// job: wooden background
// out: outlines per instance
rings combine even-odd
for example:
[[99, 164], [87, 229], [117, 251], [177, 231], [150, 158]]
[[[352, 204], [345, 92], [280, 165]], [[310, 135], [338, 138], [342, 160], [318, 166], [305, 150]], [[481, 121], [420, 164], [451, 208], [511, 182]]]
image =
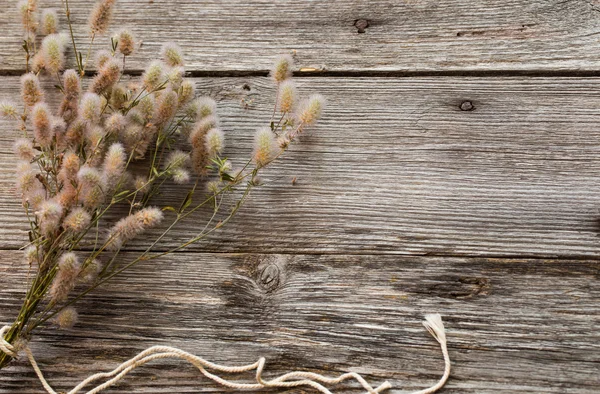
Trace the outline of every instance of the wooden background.
[[[141, 264], [78, 304], [82, 319], [73, 331], [46, 329], [30, 345], [52, 384], [65, 391], [93, 372], [107, 370], [152, 344], [175, 345], [216, 362], [248, 364], [264, 354], [268, 360], [268, 375], [299, 368], [333, 375], [352, 370], [365, 375], [374, 385], [389, 379], [400, 394], [432, 385], [442, 373], [443, 363], [438, 345], [421, 326], [422, 315], [436, 311], [445, 316], [453, 374], [443, 393], [594, 393], [600, 391], [600, 237], [600, 0], [479, 0], [261, 1], [120, 0], [113, 26], [129, 26], [144, 43], [129, 65], [133, 75], [143, 69], [143, 60], [156, 56], [162, 42], [172, 40], [181, 44], [199, 92], [216, 98], [229, 142], [228, 154], [234, 157], [248, 156], [254, 128], [268, 123], [274, 93], [266, 72], [276, 54], [294, 52], [301, 71], [296, 74], [302, 92], [321, 91], [330, 101], [323, 123], [265, 174], [266, 186], [257, 190], [234, 221], [207, 241], [162, 260]], [[0, 322], [13, 320], [24, 293], [25, 270], [18, 249], [26, 240], [26, 223], [14, 193], [12, 143], [17, 133], [7, 122], [0, 122]], [[203, 379], [188, 365], [162, 362], [136, 372], [111, 393], [220, 393], [226, 391]], [[16, 95], [23, 63], [17, 14], [12, 1], [0, 0], [0, 99]], [[0, 394], [43, 392], [29, 365], [22, 360], [0, 374]], [[92, 3], [71, 0], [74, 22], [84, 24]], [[189, 225], [176, 231], [163, 249], [199, 230]], [[180, 198], [184, 191], [175, 189], [160, 197], [164, 203]], [[336, 392], [360, 393], [355, 384], [344, 384]], [[130, 245], [130, 251], [140, 250], [152, 237]], [[86, 41], [82, 26], [75, 28], [80, 42]], [[59, 0], [42, 2], [60, 9]]]

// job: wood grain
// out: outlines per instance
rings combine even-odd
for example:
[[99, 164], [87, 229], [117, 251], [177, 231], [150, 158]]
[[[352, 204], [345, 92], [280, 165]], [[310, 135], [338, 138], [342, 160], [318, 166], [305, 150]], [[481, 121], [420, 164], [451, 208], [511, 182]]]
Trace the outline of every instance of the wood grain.
[[[374, 253], [435, 255], [534, 256], [546, 257], [599, 256], [598, 211], [600, 204], [600, 131], [597, 126], [600, 120], [598, 91], [600, 78], [312, 78], [299, 80], [301, 92], [320, 91], [330, 100], [322, 124], [302, 139], [283, 160], [264, 173], [265, 186], [256, 190], [237, 218], [207, 241], [190, 249], [203, 251], [313, 254], [330, 253]], [[248, 156], [255, 127], [268, 125], [274, 92], [267, 78], [197, 78], [198, 92], [216, 97], [228, 140], [226, 152], [240, 166]], [[12, 141], [17, 134], [7, 122], [0, 123], [0, 248], [19, 248], [26, 239], [26, 222], [14, 196]], [[161, 248], [177, 245], [202, 228], [197, 221], [175, 230]], [[178, 206], [186, 191], [179, 187], [171, 187], [156, 202]], [[6, 78], [0, 99], [17, 93], [17, 78]], [[131, 246], [138, 249], [149, 243], [157, 233], [153, 233]], [[467, 112], [459, 108], [467, 100], [475, 107]]]
[[[444, 367], [439, 347], [421, 326], [422, 314], [440, 312], [445, 318], [454, 370], [445, 393], [595, 393], [600, 384], [600, 308], [597, 301], [600, 293], [598, 262], [592, 261], [376, 256], [252, 255], [198, 254], [177, 253], [161, 261], [141, 263], [79, 304], [80, 322], [72, 331], [60, 331], [50, 327], [38, 335], [30, 346], [56, 389], [68, 389], [93, 372], [108, 370], [148, 346], [161, 343], [178, 346], [216, 362], [248, 363], [263, 355], [268, 358], [268, 376], [299, 368], [333, 375], [349, 370], [364, 374], [376, 385], [388, 378], [397, 390], [415, 390], [429, 386], [438, 379]], [[134, 374], [110, 393], [228, 392], [202, 379], [197, 371], [180, 363], [159, 362]], [[15, 251], [0, 252], [0, 321], [9, 321], [21, 300], [26, 270]], [[41, 387], [25, 360], [0, 373], [0, 393], [42, 393]], [[335, 393], [363, 393], [354, 385], [341, 385]]]
[[[154, 58], [163, 42], [176, 41], [186, 50], [189, 69], [201, 72], [251, 72], [268, 70], [275, 55], [295, 51], [300, 65], [317, 70], [340, 72], [370, 71], [381, 72], [474, 72], [507, 71], [530, 72], [598, 72], [600, 63], [597, 53], [600, 4], [592, 0], [561, 1], [485, 0], [467, 2], [459, 0], [376, 0], [372, 1], [344, 0], [309, 2], [299, 0], [273, 1], [214, 0], [202, 1], [189, 0], [157, 1], [119, 0], [113, 24], [114, 29], [126, 26], [131, 28], [143, 43], [141, 50], [129, 64], [135, 68], [143, 68], [142, 59]], [[0, 70], [5, 72], [25, 69], [18, 13], [12, 1], [1, 0], [0, 31]], [[70, 0], [77, 39], [84, 52], [89, 39], [85, 25], [93, 2], [85, 0]], [[62, 9], [60, 0], [44, 0], [42, 6]], [[97, 47], [110, 45], [108, 36], [97, 39]], [[66, 29], [66, 18], [61, 11], [61, 24]], [[366, 26], [361, 33], [358, 27]]]

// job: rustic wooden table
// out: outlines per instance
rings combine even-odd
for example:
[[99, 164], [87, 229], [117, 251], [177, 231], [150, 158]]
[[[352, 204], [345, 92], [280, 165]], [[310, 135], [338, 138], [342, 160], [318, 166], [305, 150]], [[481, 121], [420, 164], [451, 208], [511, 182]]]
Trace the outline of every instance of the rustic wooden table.
[[[592, 393], [600, 391], [600, 237], [600, 1], [592, 0], [559, 1], [489, 0], [469, 2], [452, 0], [288, 1], [195, 0], [151, 1], [119, 0], [114, 26], [128, 25], [143, 41], [142, 49], [128, 66], [134, 74], [142, 69], [142, 60], [156, 56], [161, 43], [172, 39], [182, 45], [199, 92], [217, 98], [233, 156], [248, 154], [254, 128], [268, 121], [273, 89], [266, 74], [275, 55], [293, 50], [301, 69], [297, 79], [302, 91], [321, 91], [330, 103], [322, 124], [265, 175], [268, 185], [258, 190], [233, 223], [209, 240], [163, 260], [141, 264], [79, 304], [81, 321], [72, 331], [44, 330], [30, 345], [53, 385], [67, 390], [92, 372], [107, 370], [152, 344], [174, 345], [220, 363], [248, 363], [265, 354], [269, 363], [267, 375], [297, 368], [333, 374], [355, 370], [376, 384], [389, 379], [398, 393], [430, 386], [444, 369], [438, 345], [420, 326], [423, 314], [438, 311], [445, 317], [454, 372], [443, 393]], [[10, 322], [23, 298], [25, 273], [19, 249], [26, 240], [26, 222], [14, 193], [12, 143], [18, 132], [0, 121], [0, 322]], [[209, 393], [226, 392], [181, 363], [160, 363], [136, 372], [110, 393]], [[0, 99], [16, 95], [23, 66], [17, 13], [12, 1], [0, 0]], [[0, 374], [0, 393], [42, 393], [42, 389], [28, 363], [20, 360]], [[82, 0], [70, 1], [75, 22], [84, 22], [92, 3]], [[179, 229], [170, 241], [173, 245], [197, 229]], [[338, 387], [341, 393], [363, 392], [349, 384]], [[42, 3], [60, 8], [60, 0], [47, 0]], [[75, 34], [83, 40], [85, 33], [80, 25]], [[181, 190], [161, 196], [166, 202]]]

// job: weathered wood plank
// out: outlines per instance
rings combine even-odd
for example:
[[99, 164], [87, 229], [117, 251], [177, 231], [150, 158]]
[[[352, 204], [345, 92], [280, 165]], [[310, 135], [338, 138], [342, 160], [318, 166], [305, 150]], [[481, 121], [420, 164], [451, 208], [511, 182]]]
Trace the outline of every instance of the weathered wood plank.
[[[595, 393], [600, 384], [600, 338], [597, 328], [600, 321], [598, 262], [592, 261], [371, 256], [235, 255], [175, 254], [159, 262], [141, 264], [79, 303], [80, 323], [71, 331], [44, 330], [30, 345], [52, 383], [61, 389], [68, 389], [90, 373], [109, 369], [153, 343], [174, 345], [217, 362], [247, 363], [264, 354], [268, 359], [268, 376], [301, 367], [330, 374], [351, 370], [367, 375], [374, 384], [389, 379], [397, 388], [411, 390], [426, 387], [439, 378], [444, 365], [437, 344], [419, 324], [424, 313], [442, 312], [448, 329], [449, 349], [455, 367], [445, 393]], [[110, 392], [116, 393], [203, 392], [225, 392], [199, 377], [199, 373], [180, 364], [160, 362], [135, 374]], [[0, 321], [7, 321], [13, 316], [24, 291], [25, 270], [16, 251], [4, 251], [0, 253]], [[25, 360], [0, 373], [0, 393], [42, 393], [41, 388]], [[363, 392], [346, 385], [335, 392], [353, 393]]]
[[[267, 185], [255, 192], [232, 224], [192, 250], [242, 252], [307, 253], [372, 253], [505, 256], [599, 256], [598, 211], [600, 204], [600, 120], [598, 91], [600, 78], [504, 78], [311, 78], [299, 80], [302, 92], [321, 91], [330, 101], [323, 123], [263, 176]], [[199, 93], [215, 96], [228, 138], [227, 153], [239, 166], [249, 154], [254, 129], [269, 122], [273, 90], [267, 78], [197, 79]], [[5, 121], [0, 124], [0, 248], [18, 248], [26, 241], [26, 222], [14, 195], [11, 144], [17, 133]], [[164, 246], [181, 242], [202, 227], [191, 225], [173, 232]], [[4, 77], [0, 99], [17, 94], [17, 77]], [[174, 186], [162, 196], [162, 203], [178, 204], [186, 192]], [[473, 102], [474, 111], [461, 111], [459, 105], [467, 99]], [[147, 240], [133, 245], [141, 248], [153, 237], [148, 235]], [[247, 108], [240, 102], [252, 103]]]
[[[321, 70], [336, 71], [474, 71], [504, 70], [541, 71], [545, 70], [598, 71], [600, 64], [597, 54], [599, 7], [596, 1], [580, 0], [566, 2], [559, 0], [535, 2], [523, 0], [491, 0], [471, 2], [456, 0], [403, 0], [350, 1], [340, 0], [319, 2], [262, 0], [258, 1], [227, 0], [197, 1], [193, 0], [153, 1], [120, 0], [113, 27], [129, 26], [143, 41], [142, 51], [128, 64], [135, 68], [141, 68], [143, 59], [154, 58], [161, 44], [169, 40], [178, 41], [186, 50], [190, 69], [200, 71], [252, 71], [269, 69], [273, 56], [295, 50], [301, 65]], [[1, 0], [0, 24], [3, 28], [0, 34], [0, 70], [24, 69], [24, 58], [21, 54], [21, 29], [13, 1]], [[85, 24], [93, 2], [85, 0], [70, 0], [77, 37], [82, 48], [88, 40]], [[60, 0], [44, 0], [44, 6], [62, 9]], [[356, 25], [358, 20], [369, 21], [364, 34], [359, 34]], [[108, 46], [109, 39], [102, 37], [97, 44]], [[62, 14], [61, 23], [65, 25], [67, 20]]]

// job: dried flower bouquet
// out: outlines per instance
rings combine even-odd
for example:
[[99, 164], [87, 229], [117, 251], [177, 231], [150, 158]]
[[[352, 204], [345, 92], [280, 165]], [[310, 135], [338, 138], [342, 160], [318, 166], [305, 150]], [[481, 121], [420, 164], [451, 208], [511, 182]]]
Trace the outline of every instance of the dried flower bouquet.
[[[24, 0], [18, 4], [25, 33], [23, 45], [26, 57], [26, 74], [21, 77], [21, 107], [7, 101], [0, 104], [1, 116], [12, 120], [22, 136], [13, 145], [17, 159], [17, 188], [29, 226], [29, 242], [24, 248], [24, 258], [30, 270], [28, 289], [21, 309], [4, 338], [15, 348], [30, 338], [36, 328], [49, 323], [70, 328], [77, 319], [74, 302], [138, 262], [163, 256], [200, 240], [231, 220], [258, 182], [257, 175], [265, 167], [281, 156], [296, 138], [320, 117], [325, 102], [319, 94], [298, 102], [296, 89], [291, 77], [293, 62], [290, 56], [278, 57], [271, 74], [277, 89], [274, 110], [265, 111], [266, 126], [256, 131], [252, 156], [235, 170], [230, 160], [223, 156], [224, 132], [219, 127], [215, 101], [208, 97], [196, 97], [194, 82], [185, 77], [184, 56], [176, 44], [168, 43], [163, 46], [160, 60], [151, 61], [139, 80], [124, 80], [126, 60], [136, 49], [136, 40], [129, 30], [120, 30], [111, 39], [109, 48], [97, 52], [92, 61], [92, 48], [95, 40], [107, 33], [115, 0], [102, 0], [96, 3], [88, 21], [90, 36], [89, 48], [80, 53], [73, 32], [68, 1], [64, 1], [67, 34], [60, 32], [57, 11], [40, 9], [36, 0]], [[177, 224], [193, 216], [195, 221], [207, 211], [204, 225], [193, 238], [168, 251], [154, 252], [155, 248]], [[162, 222], [168, 222], [163, 231], [134, 260], [122, 261], [118, 254], [128, 242]], [[173, 206], [154, 206], [154, 199], [169, 182], [189, 185], [189, 191]], [[54, 107], [41, 87], [40, 79], [52, 80], [61, 96], [59, 105]], [[0, 352], [0, 369], [10, 362], [12, 352]], [[97, 71], [92, 79], [84, 78], [91, 62]], [[72, 56], [76, 67], [65, 70], [68, 55]], [[115, 215], [123, 216], [115, 222]]]

